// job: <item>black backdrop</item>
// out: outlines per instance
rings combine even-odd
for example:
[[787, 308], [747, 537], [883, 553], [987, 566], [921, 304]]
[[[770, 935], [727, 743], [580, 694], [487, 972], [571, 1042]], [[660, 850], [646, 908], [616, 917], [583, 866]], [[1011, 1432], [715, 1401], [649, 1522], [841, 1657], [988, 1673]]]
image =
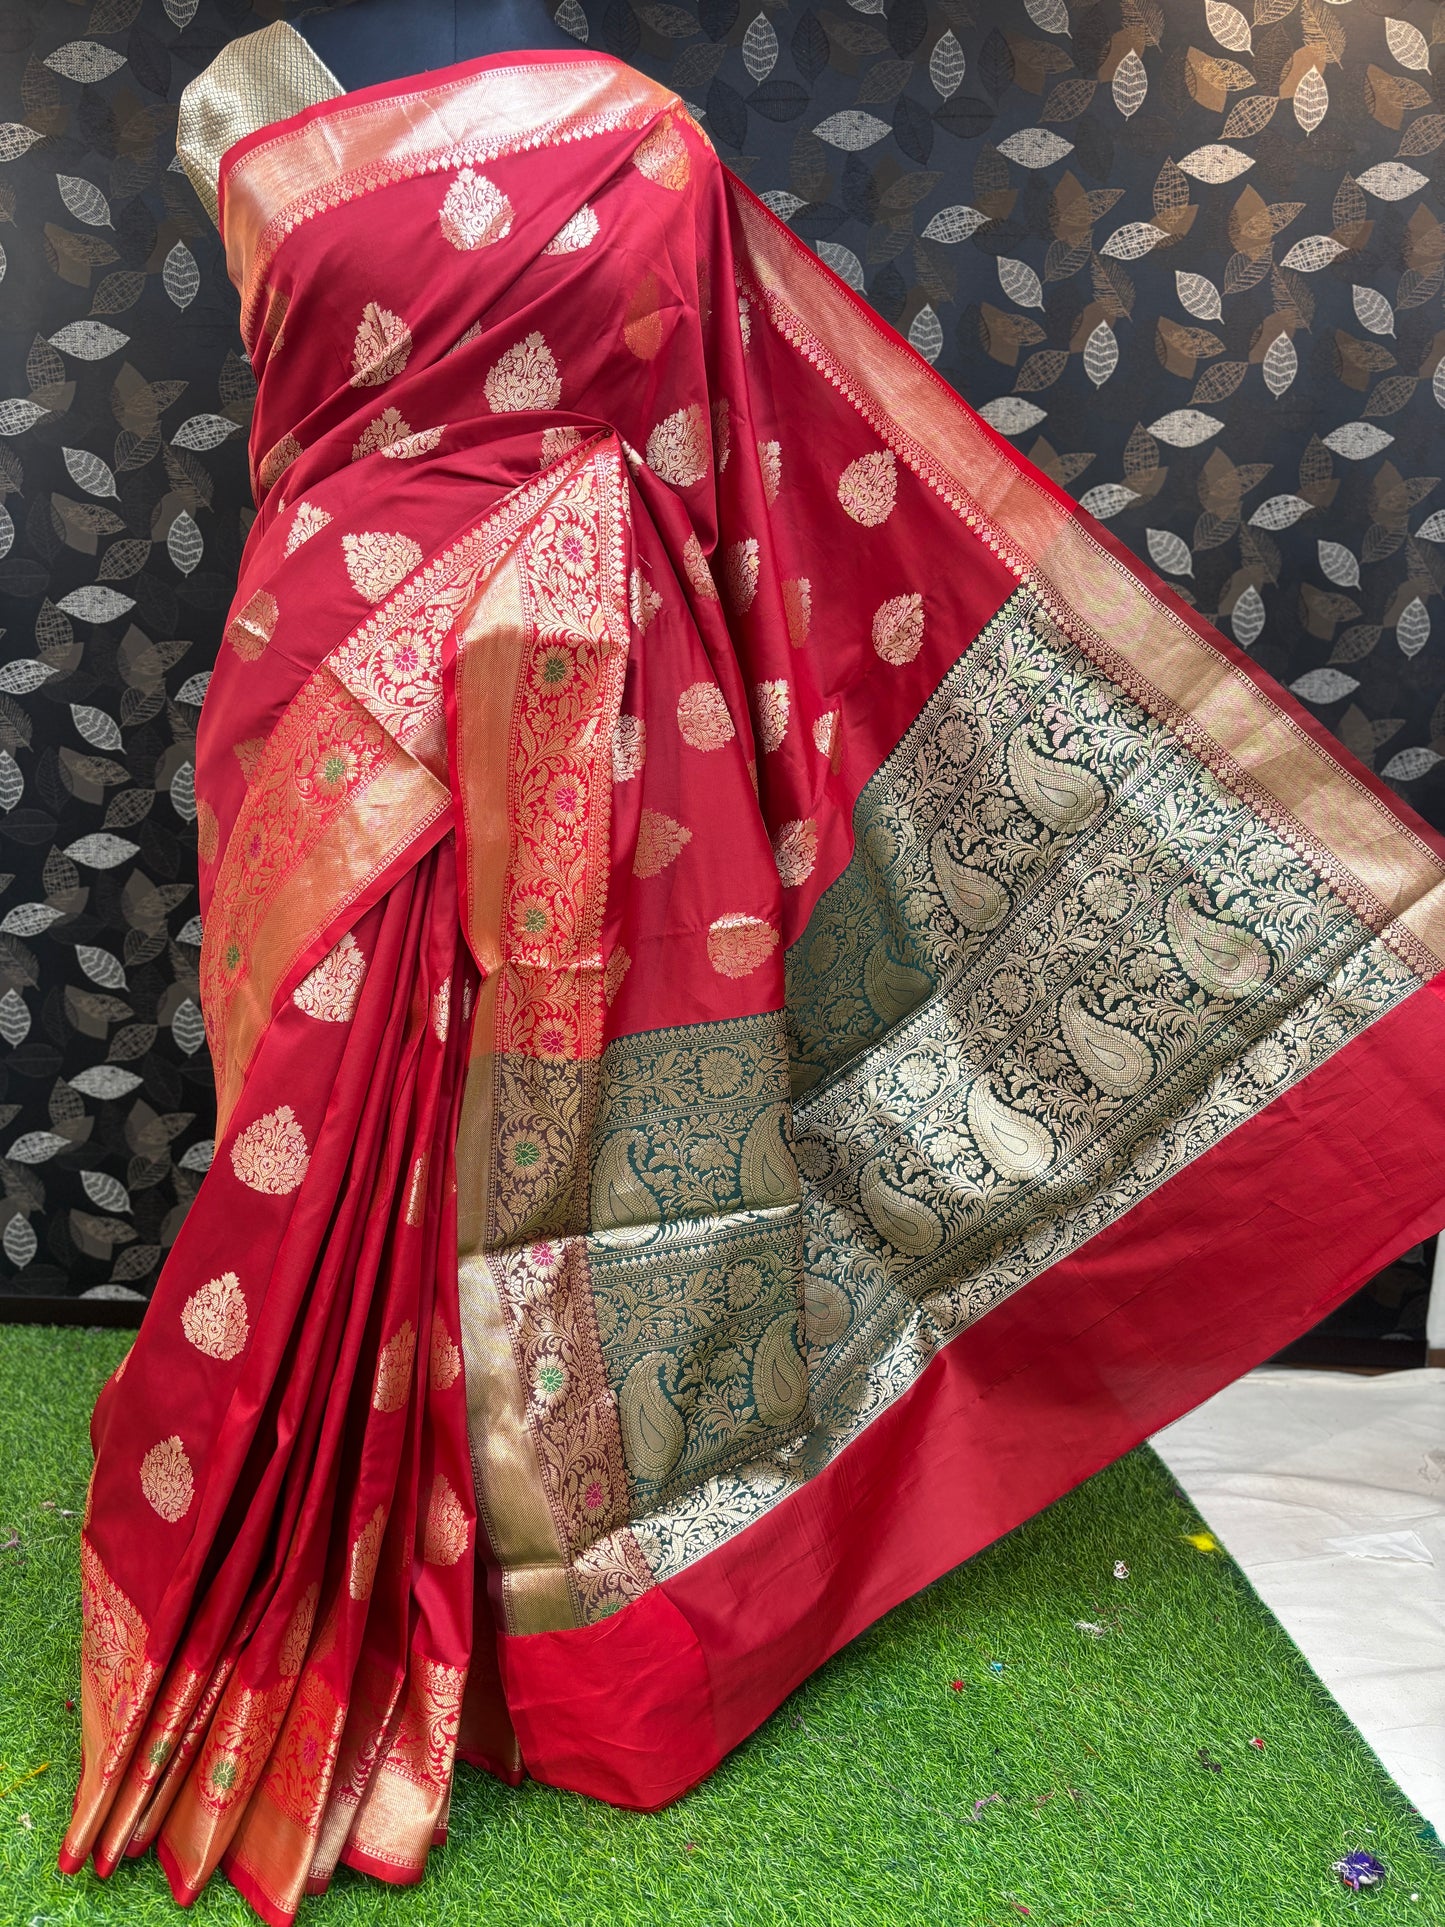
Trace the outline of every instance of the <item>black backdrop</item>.
[[[1445, 492], [1436, 487], [1445, 429], [1445, 51], [1445, 10], [1414, 0], [898, 0], [562, 0], [559, 23], [678, 89], [730, 164], [998, 427], [1281, 679], [1427, 816], [1445, 826]], [[195, 724], [249, 518], [244, 449], [252, 386], [218, 242], [173, 158], [177, 96], [226, 40], [271, 17], [240, 0], [0, 0], [0, 624], [0, 1039], [0, 1313], [54, 1309], [55, 1298], [143, 1300], [208, 1163], [215, 1106], [198, 1005], [192, 761]], [[1419, 1252], [1356, 1307], [1372, 1329], [1419, 1322]]]

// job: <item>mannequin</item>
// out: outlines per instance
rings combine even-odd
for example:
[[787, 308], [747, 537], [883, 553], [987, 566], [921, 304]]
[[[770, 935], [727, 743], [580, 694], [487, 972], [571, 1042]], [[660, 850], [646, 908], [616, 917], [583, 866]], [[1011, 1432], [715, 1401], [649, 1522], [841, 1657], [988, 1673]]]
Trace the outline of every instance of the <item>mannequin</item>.
[[347, 91], [501, 52], [540, 49], [576, 49], [577, 41], [556, 26], [546, 0], [352, 0], [347, 4], [302, 13], [292, 23]]

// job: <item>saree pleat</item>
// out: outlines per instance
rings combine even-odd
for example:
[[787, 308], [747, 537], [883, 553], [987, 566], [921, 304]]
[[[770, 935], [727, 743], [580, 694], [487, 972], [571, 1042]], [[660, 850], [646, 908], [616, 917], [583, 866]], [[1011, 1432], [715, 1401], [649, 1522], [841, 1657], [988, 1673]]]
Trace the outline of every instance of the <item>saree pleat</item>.
[[[344, 96], [274, 27], [218, 65], [182, 117], [181, 157], [215, 186], [258, 390], [251, 450], [259, 510], [196, 739], [203, 1003], [218, 1092], [217, 1158], [171, 1252], [131, 1358], [101, 1394], [84, 1540], [84, 1765], [63, 1868], [155, 1847], [182, 1901], [218, 1867], [278, 1927], [342, 1865], [411, 1882], [446, 1831], [455, 1757], [645, 1809], [677, 1798], [862, 1626], [1296, 1335], [1382, 1262], [1445, 1219], [1445, 845], [1265, 675], [1014, 452], [721, 166], [682, 103], [606, 57], [525, 55]], [[301, 111], [245, 135], [244, 75]]]

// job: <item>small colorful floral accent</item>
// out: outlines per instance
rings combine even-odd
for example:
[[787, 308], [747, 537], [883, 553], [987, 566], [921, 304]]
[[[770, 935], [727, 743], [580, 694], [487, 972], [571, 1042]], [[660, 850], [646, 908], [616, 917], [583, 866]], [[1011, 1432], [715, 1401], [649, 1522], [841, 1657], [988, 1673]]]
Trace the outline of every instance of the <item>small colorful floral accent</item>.
[[951, 1683], [951, 1689], [955, 1692], [962, 1692], [965, 1688], [965, 1682], [961, 1679], [954, 1679]]
[[1380, 1885], [1385, 1880], [1386, 1870], [1382, 1863], [1367, 1851], [1360, 1850], [1349, 1853], [1333, 1864], [1333, 1870], [1338, 1874], [1343, 1885], [1354, 1892]]
[[1215, 1538], [1213, 1534], [1207, 1531], [1196, 1532], [1183, 1535], [1187, 1542], [1201, 1553], [1213, 1553], [1221, 1550], [1219, 1543]]

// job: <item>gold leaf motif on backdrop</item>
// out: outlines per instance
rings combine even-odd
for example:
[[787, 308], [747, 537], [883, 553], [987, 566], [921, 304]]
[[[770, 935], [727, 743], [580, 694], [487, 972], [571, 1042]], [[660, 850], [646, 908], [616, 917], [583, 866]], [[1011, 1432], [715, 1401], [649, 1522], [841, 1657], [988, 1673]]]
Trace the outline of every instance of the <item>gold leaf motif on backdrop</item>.
[[352, 1599], [361, 1602], [370, 1596], [380, 1555], [386, 1522], [386, 1513], [384, 1507], [378, 1506], [360, 1532], [351, 1549], [349, 1565], [349, 1591]]
[[366, 969], [366, 956], [349, 930], [300, 981], [292, 993], [293, 1003], [306, 1014], [324, 1022], [348, 1022], [353, 1017]]
[[469, 1527], [464, 1505], [443, 1475], [437, 1475], [432, 1488], [424, 1535], [424, 1559], [427, 1564], [454, 1566], [465, 1552], [469, 1542]]
[[784, 824], [773, 841], [773, 851], [780, 879], [784, 887], [798, 887], [811, 875], [817, 861], [818, 833], [816, 822], [811, 819], [801, 819]]
[[646, 723], [640, 716], [622, 715], [612, 727], [612, 758], [614, 783], [625, 783], [638, 775], [644, 766], [646, 754]]
[[561, 378], [557, 364], [541, 333], [535, 329], [502, 354], [489, 372], [483, 385], [488, 406], [496, 413], [554, 409], [561, 400]]
[[778, 929], [764, 919], [745, 914], [734, 914], [714, 920], [710, 926], [707, 941], [707, 954], [712, 967], [722, 976], [737, 978], [751, 974], [770, 958], [779, 941]]
[[786, 679], [773, 679], [757, 683], [755, 690], [755, 698], [759, 740], [764, 753], [770, 753], [780, 748], [786, 736], [791, 710], [791, 689]]
[[464, 166], [449, 187], [439, 210], [441, 232], [446, 240], [459, 251], [474, 251], [502, 240], [511, 232], [513, 209], [509, 198], [489, 180]]
[[646, 464], [663, 480], [675, 487], [689, 487], [702, 480], [709, 467], [709, 442], [706, 417], [701, 404], [693, 403], [673, 412], [655, 426], [649, 435], [646, 447]]
[[722, 747], [735, 736], [735, 728], [724, 697], [716, 683], [698, 681], [684, 689], [678, 699], [676, 713], [679, 732], [690, 747], [706, 752]]
[[793, 647], [801, 647], [808, 637], [811, 623], [812, 609], [811, 583], [808, 577], [786, 580], [782, 586], [784, 608], [790, 642]]
[[922, 646], [925, 622], [922, 596], [916, 592], [891, 598], [880, 606], [874, 615], [872, 627], [872, 640], [875, 651], [882, 660], [893, 666], [903, 666], [915, 658]]
[[639, 145], [632, 155], [633, 165], [648, 179], [658, 185], [673, 191], [681, 191], [687, 184], [690, 177], [690, 160], [687, 147], [672, 118], [666, 115]]
[[640, 817], [632, 874], [646, 880], [659, 874], [675, 860], [692, 837], [692, 831], [662, 812], [644, 809]]
[[224, 640], [232, 646], [243, 660], [252, 661], [260, 656], [271, 639], [278, 619], [279, 611], [276, 597], [264, 589], [255, 592], [231, 619], [226, 628]]
[[397, 532], [364, 531], [343, 535], [343, 545], [347, 572], [354, 588], [371, 602], [381, 602], [422, 562], [422, 549], [416, 541]]
[[153, 1446], [142, 1459], [139, 1477], [144, 1497], [161, 1518], [170, 1523], [178, 1522], [188, 1510], [194, 1495], [194, 1479], [190, 1461], [179, 1436], [172, 1435]]
[[257, 1119], [237, 1136], [231, 1148], [232, 1164], [238, 1178], [254, 1190], [271, 1195], [284, 1195], [296, 1189], [304, 1179], [309, 1161], [309, 1151], [301, 1125], [288, 1105], [283, 1105]]
[[303, 501], [295, 506], [285, 545], [285, 555], [290, 556], [305, 542], [329, 524], [332, 518], [329, 512], [311, 503]]
[[567, 221], [541, 252], [548, 256], [559, 256], [583, 250], [597, 237], [599, 226], [597, 215], [590, 205], [584, 203]]
[[439, 1314], [435, 1314], [432, 1322], [430, 1354], [430, 1385], [434, 1391], [446, 1391], [455, 1382], [462, 1368], [462, 1358], [459, 1348], [450, 1336]]
[[356, 388], [382, 385], [405, 368], [413, 345], [411, 329], [402, 317], [374, 302], [367, 302], [357, 328], [353, 348], [353, 370], [349, 385]]
[[227, 1271], [205, 1284], [186, 1301], [181, 1312], [182, 1330], [189, 1341], [200, 1353], [226, 1362], [238, 1355], [245, 1346], [249, 1331], [247, 1304], [235, 1271]]
[[396, 1412], [406, 1405], [411, 1392], [416, 1344], [416, 1331], [408, 1318], [378, 1351], [371, 1402], [374, 1410], [381, 1413]]
[[878, 526], [887, 520], [895, 505], [897, 488], [897, 470], [895, 457], [890, 450], [882, 450], [858, 458], [844, 469], [837, 487], [838, 500], [850, 518], [864, 526]]

